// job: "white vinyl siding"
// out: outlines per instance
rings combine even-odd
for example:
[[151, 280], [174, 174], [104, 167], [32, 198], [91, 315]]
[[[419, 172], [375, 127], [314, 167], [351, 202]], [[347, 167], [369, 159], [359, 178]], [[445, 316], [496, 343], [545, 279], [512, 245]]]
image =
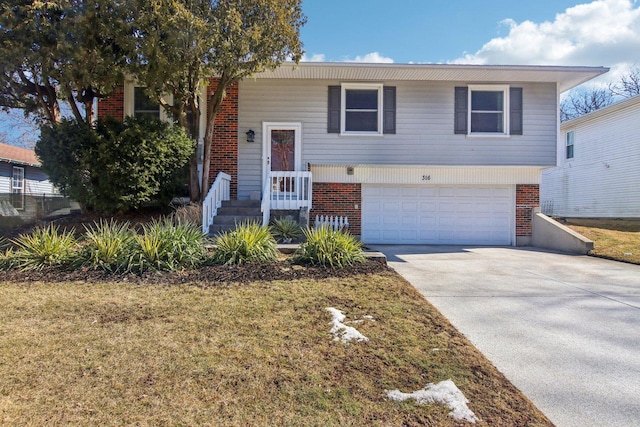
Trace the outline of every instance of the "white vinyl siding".
[[[396, 134], [370, 136], [344, 136], [327, 132], [327, 87], [343, 83], [338, 81], [314, 80], [247, 79], [240, 82], [239, 99], [239, 198], [247, 199], [252, 191], [261, 191], [261, 144], [247, 143], [243, 133], [250, 129], [258, 131], [263, 121], [302, 121], [302, 163], [322, 164], [416, 165], [467, 166], [552, 166], [556, 163], [557, 132], [557, 96], [555, 84], [546, 83], [518, 84], [524, 91], [524, 136], [473, 138], [454, 134], [454, 87], [467, 84], [458, 82], [416, 82], [400, 81], [378, 82], [396, 88]], [[256, 141], [262, 141], [262, 135], [256, 134]]]
[[566, 123], [561, 128], [562, 138], [568, 130], [575, 131], [575, 150], [573, 159], [566, 160], [566, 147], [564, 143], [559, 144], [559, 167], [543, 171], [540, 202], [543, 210], [550, 214], [566, 217], [640, 217], [640, 145], [639, 141], [640, 129], [640, 97], [636, 97], [583, 117]]
[[364, 243], [393, 244], [465, 244], [488, 245], [510, 245], [512, 241], [513, 219], [513, 187], [455, 186], [435, 186], [385, 185], [381, 186], [365, 185], [362, 190], [362, 239]]

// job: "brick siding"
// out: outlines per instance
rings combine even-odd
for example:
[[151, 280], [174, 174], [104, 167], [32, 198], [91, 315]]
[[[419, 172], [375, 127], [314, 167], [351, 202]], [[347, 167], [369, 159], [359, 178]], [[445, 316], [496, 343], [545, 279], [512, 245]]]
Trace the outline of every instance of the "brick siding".
[[316, 215], [342, 216], [347, 216], [348, 218], [351, 233], [358, 236], [361, 235], [361, 184], [341, 183], [321, 183], [313, 182], [313, 207], [310, 212], [310, 221], [313, 227]]
[[99, 120], [108, 117], [112, 117], [120, 120], [124, 120], [124, 85], [118, 85], [110, 96], [98, 100], [98, 107], [97, 116]]
[[[210, 165], [209, 184], [213, 182], [220, 171], [227, 173], [232, 177], [231, 182], [230, 195], [232, 200], [237, 199], [238, 179], [238, 84], [235, 83], [226, 88], [226, 96], [218, 113], [215, 120]], [[214, 92], [217, 86], [217, 80], [211, 80], [207, 92], [208, 98]]]
[[523, 185], [516, 185], [516, 237], [526, 237], [532, 235], [532, 209], [535, 207], [539, 207], [539, 185]]

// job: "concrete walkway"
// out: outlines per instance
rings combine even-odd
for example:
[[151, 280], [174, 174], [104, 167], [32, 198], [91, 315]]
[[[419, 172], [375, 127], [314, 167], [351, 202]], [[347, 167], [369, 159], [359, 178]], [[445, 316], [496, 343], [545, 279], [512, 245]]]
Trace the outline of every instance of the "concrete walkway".
[[469, 248], [454, 246], [395, 246], [375, 245], [370, 248], [387, 254], [389, 264], [418, 289], [464, 334], [523, 392], [559, 427], [573, 427], [640, 426], [640, 266], [583, 256], [574, 256], [522, 248]]

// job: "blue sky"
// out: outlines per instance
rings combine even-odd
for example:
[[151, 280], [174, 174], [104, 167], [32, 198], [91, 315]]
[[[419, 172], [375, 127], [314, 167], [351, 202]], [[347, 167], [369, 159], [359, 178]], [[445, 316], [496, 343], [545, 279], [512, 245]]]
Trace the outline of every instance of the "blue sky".
[[[413, 63], [453, 63], [511, 65], [569, 65], [610, 67], [611, 71], [591, 84], [606, 84], [607, 80], [615, 81], [632, 66], [640, 66], [640, 0], [395, 0], [303, 0], [302, 7], [309, 20], [300, 33], [306, 51], [305, 60]], [[20, 113], [10, 115], [0, 114], [0, 141], [23, 146], [33, 146], [37, 134], [32, 127], [21, 125]]]
[[350, 60], [374, 52], [400, 63], [419, 62], [436, 63], [453, 61], [467, 52], [475, 52], [492, 38], [508, 34], [509, 27], [502, 23], [506, 18], [520, 22], [528, 20], [534, 22], [553, 21], [557, 13], [563, 12], [581, 1], [551, 0], [519, 1], [515, 0], [403, 0], [390, 1], [384, 0], [303, 0], [303, 10], [309, 19], [302, 31], [301, 36], [308, 57], [322, 54], [326, 61], [339, 61]]

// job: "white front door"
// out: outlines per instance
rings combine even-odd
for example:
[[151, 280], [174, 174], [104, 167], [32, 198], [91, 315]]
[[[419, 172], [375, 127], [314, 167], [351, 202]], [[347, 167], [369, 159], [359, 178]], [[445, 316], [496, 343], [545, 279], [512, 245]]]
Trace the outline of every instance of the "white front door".
[[[265, 122], [263, 125], [263, 186], [271, 171], [301, 171], [301, 123], [283, 123]], [[276, 185], [278, 189], [272, 187], [272, 191], [285, 191], [285, 188], [278, 188], [286, 184], [282, 179], [271, 184]], [[293, 189], [287, 189], [287, 191], [293, 191]]]

